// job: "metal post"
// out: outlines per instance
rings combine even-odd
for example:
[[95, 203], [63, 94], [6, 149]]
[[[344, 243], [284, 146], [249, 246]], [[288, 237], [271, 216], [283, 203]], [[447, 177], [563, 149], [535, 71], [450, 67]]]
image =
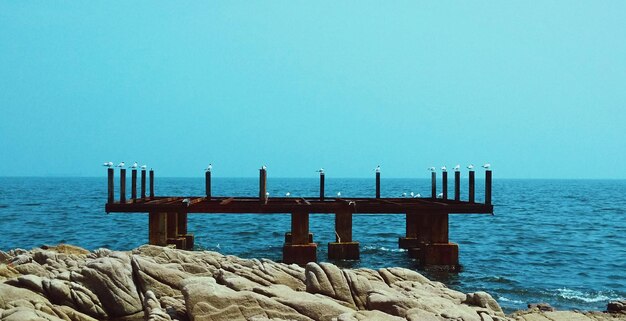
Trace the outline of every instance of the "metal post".
[[132, 169], [131, 172], [131, 199], [134, 200], [137, 198], [137, 171], [136, 169]]
[[151, 169], [149, 173], [150, 183], [149, 190], [149, 194], [150, 198], [154, 198], [154, 171]]
[[433, 171], [431, 174], [431, 198], [435, 199], [436, 197], [436, 172]]
[[143, 169], [141, 171], [141, 197], [142, 199], [146, 197], [146, 171], [147, 170]]
[[380, 172], [376, 172], [376, 197], [377, 199], [380, 198]]
[[490, 170], [486, 170], [485, 175], [485, 203], [487, 204], [491, 204], [492, 181], [492, 171]]
[[206, 171], [205, 174], [205, 183], [206, 197], [210, 199], [211, 197], [211, 171]]
[[325, 187], [325, 176], [324, 172], [320, 172], [320, 200], [324, 201]]
[[126, 201], [126, 176], [126, 169], [121, 168], [120, 171], [120, 203], [125, 203]]
[[475, 201], [475, 173], [472, 169], [472, 171], [469, 171], [469, 201], [470, 203], [474, 203]]
[[261, 168], [263, 169], [260, 169], [260, 180], [259, 197], [260, 199], [265, 200], [266, 198], [266, 190], [267, 192], [266, 185], [267, 174], [266, 169]]
[[108, 203], [114, 203], [114, 169], [112, 168], [108, 168], [107, 172], [108, 180]]
[[459, 171], [455, 171], [455, 199], [456, 201], [460, 201], [460, 173]]
[[447, 181], [447, 171], [443, 171], [442, 174], [442, 183], [443, 195], [443, 199], [446, 200], [447, 198], [447, 186], [448, 188]]

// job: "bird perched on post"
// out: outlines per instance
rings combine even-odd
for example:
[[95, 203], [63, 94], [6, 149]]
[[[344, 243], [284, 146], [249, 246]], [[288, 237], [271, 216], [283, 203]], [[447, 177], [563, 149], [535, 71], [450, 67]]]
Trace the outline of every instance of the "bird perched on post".
[[205, 172], [211, 172], [212, 168], [212, 164], [210, 163], [205, 170]]
[[112, 162], [108, 161], [110, 162], [106, 162], [102, 165], [109, 168], [112, 168], [114, 164], [112, 163], [114, 162]]
[[474, 169], [474, 165], [472, 164], [471, 164], [467, 166], [467, 169], [471, 171], [475, 170]]
[[122, 162], [118, 164], [117, 167], [123, 168], [125, 165], [125, 164], [126, 163]]
[[460, 166], [458, 163], [454, 168], [453, 167], [454, 171], [459, 171], [460, 170]]
[[139, 168], [142, 170], [146, 170], [147, 169], [147, 165], [143, 165]]
[[380, 173], [380, 165], [376, 165], [378, 166], [374, 169], [376, 173]]
[[428, 170], [432, 172], [435, 172], [436, 170], [436, 168], [434, 167], [429, 167]]
[[266, 165], [262, 165], [261, 169], [264, 170], [268, 169], [267, 168]]
[[445, 172], [446, 170], [447, 172], [447, 168], [445, 165], [441, 167], [441, 170]]
[[324, 170], [325, 169], [321, 168], [315, 172], [319, 172], [321, 174], [325, 173], [324, 172]]
[[443, 199], [443, 193], [439, 193], [437, 196], [437, 198], [441, 199], [442, 197]]
[[487, 170], [488, 169], [490, 168], [491, 164], [489, 163], [485, 163], [487, 164], [482, 165], [483, 168]]
[[136, 170], [138, 167], [138, 163], [136, 162], [134, 162], [133, 165], [132, 164], [130, 168]]
[[337, 197], [341, 197], [341, 192], [337, 192]]
[[186, 205], [188, 208], [190, 204], [190, 199], [188, 198], [184, 198], [182, 201], [182, 203]]

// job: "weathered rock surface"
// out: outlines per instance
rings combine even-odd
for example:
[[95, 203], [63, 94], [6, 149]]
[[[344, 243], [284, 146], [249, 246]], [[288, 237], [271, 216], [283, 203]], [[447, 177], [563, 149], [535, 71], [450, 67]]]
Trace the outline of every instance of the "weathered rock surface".
[[220, 320], [278, 321], [285, 320], [308, 321], [402, 321], [577, 321], [626, 320], [626, 302], [612, 302], [608, 308], [610, 313], [594, 312], [548, 311], [535, 305], [529, 310], [506, 316], [498, 304], [486, 291], [466, 294], [450, 289], [438, 282], [431, 281], [415, 271], [401, 268], [367, 269], [341, 269], [330, 263], [308, 263], [305, 268], [265, 260], [243, 259], [214, 252], [192, 252], [153, 246], [143, 246], [127, 253], [102, 249], [91, 252], [71, 245], [47, 246], [29, 251], [18, 249], [0, 253], [0, 321], [27, 320], [77, 320], [81, 321], [104, 320], [149, 320], [153, 321]]

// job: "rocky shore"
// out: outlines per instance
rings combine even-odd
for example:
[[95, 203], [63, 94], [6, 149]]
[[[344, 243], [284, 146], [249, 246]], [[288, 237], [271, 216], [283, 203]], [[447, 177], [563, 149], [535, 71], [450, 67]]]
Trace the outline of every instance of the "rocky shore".
[[440, 283], [431, 281], [414, 271], [402, 268], [366, 269], [341, 269], [329, 263], [310, 263], [305, 267], [284, 264], [262, 259], [243, 259], [214, 252], [192, 252], [153, 246], [143, 246], [129, 252], [120, 252], [101, 248], [92, 252], [68, 245], [33, 249], [29, 251], [18, 249], [0, 253], [0, 321], [29, 320], [159, 320], [265, 320], [330, 321], [385, 320], [436, 321], [444, 320], [465, 321], [567, 321], [626, 320], [626, 302], [613, 302], [606, 308], [612, 312], [553, 311], [541, 305], [505, 316], [499, 305], [487, 292], [465, 293], [452, 290]]

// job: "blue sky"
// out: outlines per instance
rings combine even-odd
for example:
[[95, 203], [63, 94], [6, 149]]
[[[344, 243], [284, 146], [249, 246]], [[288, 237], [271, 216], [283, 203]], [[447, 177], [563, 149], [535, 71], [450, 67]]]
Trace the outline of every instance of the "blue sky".
[[0, 1], [0, 176], [105, 176], [101, 162], [136, 161], [155, 168], [159, 176], [202, 176], [207, 163], [212, 162], [215, 176], [257, 176], [259, 166], [266, 163], [271, 177], [315, 177], [314, 170], [322, 166], [335, 177], [368, 177], [379, 163], [386, 177], [429, 177], [426, 167], [492, 163], [495, 178], [626, 178], [626, 22], [626, 1], [520, 1], [460, 2], [379, 1], [313, 2], [279, 1], [248, 2], [170, 1], [94, 2]]

